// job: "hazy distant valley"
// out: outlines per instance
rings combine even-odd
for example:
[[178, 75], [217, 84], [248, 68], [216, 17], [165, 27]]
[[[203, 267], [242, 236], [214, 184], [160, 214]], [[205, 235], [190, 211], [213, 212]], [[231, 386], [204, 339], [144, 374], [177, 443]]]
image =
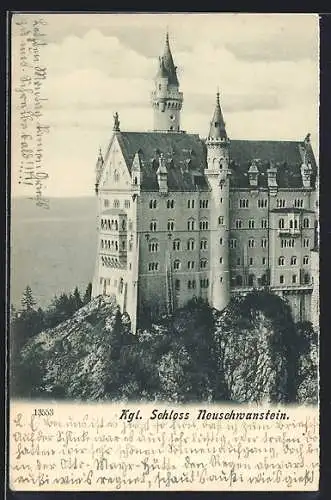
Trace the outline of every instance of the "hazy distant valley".
[[55, 294], [59, 295], [62, 292], [70, 292], [77, 285], [80, 290], [84, 291], [89, 281], [92, 281], [94, 271], [97, 239], [96, 226], [96, 213], [97, 207], [96, 198], [87, 197], [85, 198], [54, 198], [50, 200], [50, 209], [46, 210], [35, 205], [34, 201], [28, 199], [18, 198], [12, 200], [11, 213], [11, 303], [18, 307], [20, 303], [21, 295], [26, 285], [30, 285], [39, 305], [43, 307], [49, 304]]

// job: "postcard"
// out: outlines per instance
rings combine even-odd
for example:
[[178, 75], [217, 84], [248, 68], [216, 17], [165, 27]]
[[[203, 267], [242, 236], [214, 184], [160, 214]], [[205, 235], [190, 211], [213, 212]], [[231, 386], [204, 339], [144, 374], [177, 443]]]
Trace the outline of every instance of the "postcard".
[[25, 12], [11, 15], [11, 223], [9, 485], [12, 491], [315, 491], [319, 488], [319, 42], [319, 19], [317, 14], [147, 13], [85, 13]]

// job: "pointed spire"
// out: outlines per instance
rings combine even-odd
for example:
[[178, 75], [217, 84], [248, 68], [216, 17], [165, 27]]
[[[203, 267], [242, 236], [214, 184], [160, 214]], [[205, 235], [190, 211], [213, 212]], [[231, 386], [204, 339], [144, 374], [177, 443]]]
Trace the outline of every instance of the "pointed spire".
[[217, 87], [216, 100], [216, 104], [212, 120], [210, 123], [210, 126], [209, 137], [212, 138], [226, 139], [227, 137], [225, 126], [225, 124], [220, 105], [220, 95], [219, 90]]
[[169, 81], [169, 84], [179, 86], [179, 84], [176, 72], [176, 67], [175, 67], [171, 51], [169, 41], [169, 34], [167, 30], [166, 35], [166, 37], [164, 53], [162, 59]]

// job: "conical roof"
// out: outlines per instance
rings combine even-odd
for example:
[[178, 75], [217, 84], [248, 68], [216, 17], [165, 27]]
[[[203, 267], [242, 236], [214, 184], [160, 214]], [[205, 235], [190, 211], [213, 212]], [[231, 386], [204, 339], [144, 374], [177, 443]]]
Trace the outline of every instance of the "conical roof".
[[174, 85], [179, 86], [179, 83], [176, 72], [176, 67], [175, 67], [171, 51], [169, 41], [169, 36], [167, 32], [166, 37], [166, 39], [164, 51], [160, 64], [160, 71], [163, 64], [166, 73], [168, 77], [168, 83]]
[[219, 92], [217, 92], [216, 97], [216, 104], [212, 120], [210, 123], [210, 127], [209, 136], [211, 138], [218, 138], [222, 139], [227, 138], [224, 119], [222, 113], [220, 105]]

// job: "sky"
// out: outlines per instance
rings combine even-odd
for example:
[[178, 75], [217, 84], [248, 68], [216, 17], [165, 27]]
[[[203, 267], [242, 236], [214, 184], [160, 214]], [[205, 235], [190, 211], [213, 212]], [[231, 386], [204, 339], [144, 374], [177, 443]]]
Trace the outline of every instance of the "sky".
[[[12, 90], [19, 84], [20, 27], [16, 23], [24, 18], [30, 22], [42, 18], [47, 24], [42, 26], [47, 44], [40, 47], [40, 64], [47, 68], [47, 77], [42, 83], [42, 95], [48, 100], [43, 103], [43, 124], [49, 126], [49, 133], [44, 135], [43, 169], [49, 176], [44, 185], [44, 196], [88, 196], [94, 194], [95, 168], [99, 147], [104, 151], [111, 138], [114, 112], [119, 112], [121, 130], [132, 131], [153, 130], [153, 116], [150, 97], [157, 69], [158, 56], [162, 55], [167, 30], [184, 100], [181, 116], [181, 129], [191, 133], [199, 133], [203, 138], [207, 134], [214, 107], [216, 91], [219, 87], [222, 109], [230, 139], [302, 140], [310, 131], [313, 148], [318, 159], [319, 57], [319, 39], [318, 16], [311, 14], [65, 14], [16, 14], [12, 24]], [[20, 158], [19, 141], [20, 128], [18, 94], [13, 91], [12, 112], [12, 193], [16, 196], [30, 195], [30, 188], [18, 183]]]

